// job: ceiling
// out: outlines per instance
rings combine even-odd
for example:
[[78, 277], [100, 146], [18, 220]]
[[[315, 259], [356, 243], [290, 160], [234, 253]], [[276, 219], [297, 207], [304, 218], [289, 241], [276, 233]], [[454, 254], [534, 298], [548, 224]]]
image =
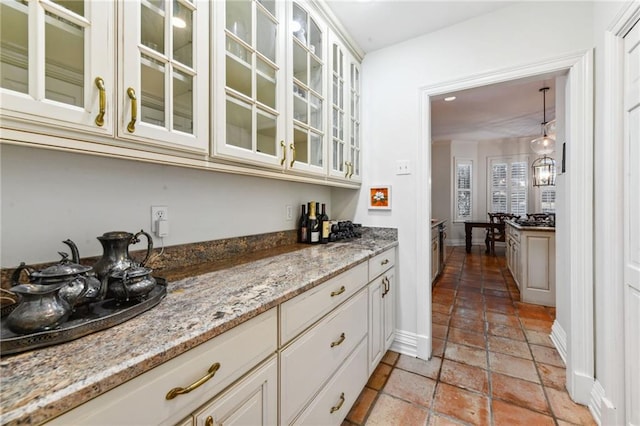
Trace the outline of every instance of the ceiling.
[[[555, 117], [555, 75], [544, 75], [524, 80], [514, 81], [457, 92], [455, 102], [443, 102], [444, 95], [432, 99], [432, 113], [431, 118], [432, 140], [482, 140], [540, 136], [542, 118], [542, 94], [538, 91], [543, 86], [551, 87], [546, 97], [546, 117], [548, 121]], [[375, 0], [327, 0], [328, 6], [357, 44], [367, 53], [456, 24], [480, 15], [513, 5], [517, 1], [485, 1]]]

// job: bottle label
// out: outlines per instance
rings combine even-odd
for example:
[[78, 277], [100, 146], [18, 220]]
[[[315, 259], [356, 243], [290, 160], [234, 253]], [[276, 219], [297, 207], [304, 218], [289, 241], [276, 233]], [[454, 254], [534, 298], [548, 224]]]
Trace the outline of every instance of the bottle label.
[[322, 237], [323, 239], [327, 239], [329, 237], [330, 231], [330, 225], [329, 221], [325, 220], [323, 223], [322, 230]]
[[311, 241], [312, 243], [316, 243], [319, 242], [319, 234], [321, 234], [317, 231], [312, 231], [311, 234]]
[[300, 241], [303, 242], [307, 242], [307, 229], [306, 227], [302, 227], [300, 230]]

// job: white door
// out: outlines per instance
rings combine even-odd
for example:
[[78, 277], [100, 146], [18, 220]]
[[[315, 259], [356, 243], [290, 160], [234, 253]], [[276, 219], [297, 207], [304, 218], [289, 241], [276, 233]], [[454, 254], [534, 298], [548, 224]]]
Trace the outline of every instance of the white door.
[[627, 425], [640, 425], [640, 365], [638, 361], [640, 357], [640, 197], [640, 139], [640, 24], [638, 22], [625, 37], [625, 76], [624, 89], [625, 127], [624, 131], [625, 159], [624, 241], [624, 269], [626, 325], [625, 329], [626, 361], [626, 389]]

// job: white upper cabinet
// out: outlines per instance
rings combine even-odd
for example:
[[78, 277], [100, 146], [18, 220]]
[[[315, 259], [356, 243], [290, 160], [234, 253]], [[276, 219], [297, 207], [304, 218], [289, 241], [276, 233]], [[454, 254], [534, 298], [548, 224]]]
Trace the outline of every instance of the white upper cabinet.
[[114, 85], [114, 3], [106, 1], [34, 0], [2, 0], [0, 8], [0, 110], [3, 116], [12, 118], [21, 125], [35, 127], [33, 123], [48, 124], [59, 128], [77, 130], [109, 135], [113, 135], [114, 111], [113, 107]]
[[290, 105], [290, 113], [288, 118], [286, 143], [288, 148], [287, 159], [288, 169], [321, 175], [327, 174], [327, 156], [326, 141], [328, 124], [326, 111], [327, 99], [327, 72], [326, 67], [328, 32], [326, 24], [301, 2], [288, 3], [289, 8], [289, 28], [287, 32], [289, 42], [288, 81]]
[[208, 31], [209, 1], [168, 0], [122, 1], [122, 16], [121, 57], [119, 72], [118, 96], [121, 113], [117, 136], [156, 145], [165, 145], [169, 147], [204, 152], [208, 151], [208, 138], [209, 118], [208, 111], [209, 93], [208, 89], [209, 49]]
[[332, 34], [330, 46], [331, 64], [331, 108], [330, 117], [331, 121], [330, 150], [330, 167], [329, 172], [330, 176], [342, 180], [361, 181], [360, 112], [360, 69], [359, 64], [340, 41], [336, 35]]
[[282, 24], [285, 11], [284, 2], [272, 0], [228, 0], [224, 2], [214, 2], [213, 18], [215, 35], [212, 39], [216, 56], [214, 60], [215, 66], [212, 74], [214, 103], [217, 107], [214, 111], [214, 155], [277, 168], [284, 167], [284, 117], [285, 111], [284, 80], [284, 37]]

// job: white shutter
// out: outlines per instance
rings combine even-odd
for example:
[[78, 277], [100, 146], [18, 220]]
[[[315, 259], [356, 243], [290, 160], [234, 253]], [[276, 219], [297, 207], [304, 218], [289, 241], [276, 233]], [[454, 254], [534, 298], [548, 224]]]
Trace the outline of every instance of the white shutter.
[[555, 213], [555, 199], [556, 193], [555, 188], [545, 188], [541, 190], [541, 211], [544, 213]]
[[469, 220], [472, 216], [472, 161], [468, 160], [456, 160], [455, 174], [455, 220], [458, 221]]
[[527, 212], [527, 204], [528, 162], [525, 157], [521, 157], [515, 158], [495, 158], [490, 161], [488, 177], [489, 193], [489, 197], [488, 204], [492, 213], [510, 213], [524, 216]]

